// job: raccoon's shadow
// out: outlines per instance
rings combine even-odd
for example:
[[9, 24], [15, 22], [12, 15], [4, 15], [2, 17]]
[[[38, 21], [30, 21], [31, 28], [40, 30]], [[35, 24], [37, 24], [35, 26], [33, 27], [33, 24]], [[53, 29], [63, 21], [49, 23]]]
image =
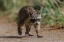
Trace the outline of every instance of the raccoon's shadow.
[[22, 38], [27, 36], [0, 36], [0, 38]]

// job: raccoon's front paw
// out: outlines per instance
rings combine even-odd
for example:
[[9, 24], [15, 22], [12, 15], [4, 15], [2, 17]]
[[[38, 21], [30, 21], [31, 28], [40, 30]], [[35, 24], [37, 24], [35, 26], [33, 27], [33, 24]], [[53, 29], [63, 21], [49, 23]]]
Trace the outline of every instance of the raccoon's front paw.
[[42, 38], [44, 36], [39, 36], [38, 34], [37, 38]]
[[33, 36], [35, 35], [29, 34], [27, 35], [32, 36]]
[[31, 34], [30, 34], [25, 32], [25, 36], [35, 36]]
[[20, 35], [23, 33], [20, 31], [17, 33]]
[[21, 35], [22, 33], [22, 31], [20, 30], [18, 30], [18, 34]]
[[20, 31], [17, 33], [20, 35], [23, 33]]

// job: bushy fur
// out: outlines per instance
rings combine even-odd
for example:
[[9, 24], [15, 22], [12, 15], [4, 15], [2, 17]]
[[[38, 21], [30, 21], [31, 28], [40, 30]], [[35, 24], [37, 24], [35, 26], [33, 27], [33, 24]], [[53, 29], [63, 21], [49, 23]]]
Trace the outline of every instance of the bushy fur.
[[21, 28], [24, 24], [26, 28], [26, 30], [25, 34], [28, 34], [30, 36], [34, 36], [28, 33], [30, 32], [31, 25], [34, 25], [36, 32], [38, 37], [40, 37], [38, 34], [37, 24], [38, 26], [37, 22], [38, 18], [37, 18], [40, 14], [37, 12], [36, 12], [34, 8], [30, 6], [26, 6], [22, 7], [19, 11], [18, 20], [18, 32], [20, 36], [22, 33], [22, 28]]

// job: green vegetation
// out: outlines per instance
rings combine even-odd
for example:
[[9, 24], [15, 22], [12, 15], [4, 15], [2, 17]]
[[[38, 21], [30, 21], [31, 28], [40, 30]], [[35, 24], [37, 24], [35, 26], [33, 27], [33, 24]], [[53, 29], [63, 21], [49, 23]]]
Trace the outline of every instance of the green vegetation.
[[[46, 2], [46, 4], [48, 6], [44, 7], [42, 14], [43, 15], [44, 19], [42, 20], [44, 24], [48, 24], [48, 25], [60, 25], [60, 24], [64, 24], [64, 15], [60, 11], [63, 11], [63, 9], [64, 8], [61, 1], [60, 2], [58, 2], [58, 0], [53, 1], [49, 0]], [[60, 2], [61, 2], [61, 3]], [[59, 3], [59, 4], [58, 4]]]
[[0, 16], [7, 16], [8, 14], [9, 18], [10, 18], [16, 21], [17, 21], [18, 18], [17, 17], [19, 9], [23, 6], [28, 5], [32, 5], [35, 9], [36, 11], [41, 12], [42, 16], [42, 20], [41, 23], [47, 25], [57, 25], [64, 24], [64, 12], [63, 14], [64, 10], [64, 3], [63, 5], [64, 1], [62, 0], [0, 0]]

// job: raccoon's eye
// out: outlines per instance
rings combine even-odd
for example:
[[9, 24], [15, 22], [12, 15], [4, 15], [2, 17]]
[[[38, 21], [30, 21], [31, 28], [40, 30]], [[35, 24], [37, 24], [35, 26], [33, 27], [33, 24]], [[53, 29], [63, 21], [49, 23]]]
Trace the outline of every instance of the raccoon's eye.
[[40, 21], [42, 19], [37, 19], [37, 21]]
[[35, 19], [30, 19], [31, 22], [35, 22], [37, 20]]

